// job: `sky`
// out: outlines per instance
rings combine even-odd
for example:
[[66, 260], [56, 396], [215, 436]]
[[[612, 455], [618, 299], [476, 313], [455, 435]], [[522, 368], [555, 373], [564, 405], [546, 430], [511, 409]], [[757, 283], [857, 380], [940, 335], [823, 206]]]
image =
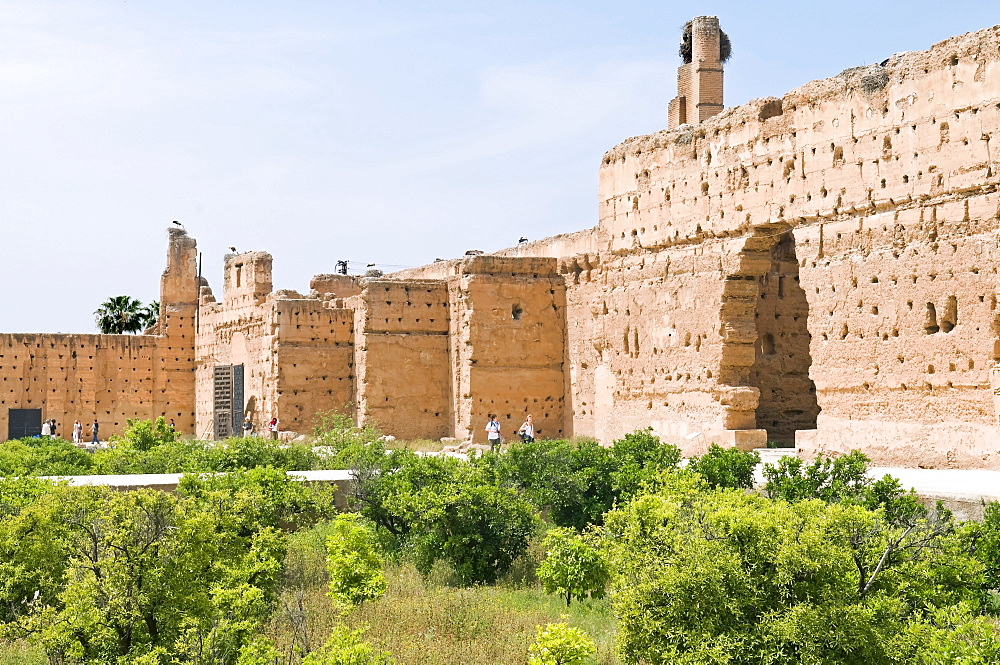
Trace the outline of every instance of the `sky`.
[[228, 249], [269, 251], [274, 257], [274, 288], [308, 292], [309, 278], [347, 259], [355, 273], [373, 262], [385, 272], [461, 255], [468, 249], [491, 251], [530, 240], [597, 225], [597, 175], [602, 153], [627, 138], [664, 129], [668, 102], [675, 94], [680, 27], [694, 15], [717, 15], [733, 43], [733, 56], [726, 69], [726, 106], [785, 92], [807, 82], [1000, 22], [995, 2], [842, 0], [836, 3], [711, 1], [697, 3], [554, 1], [463, 2], [132, 0], [0, 0], [0, 332], [95, 332], [93, 311], [109, 296], [128, 294], [146, 302], [157, 299], [170, 221], [179, 219], [200, 245], [206, 277], [221, 297], [222, 260]]

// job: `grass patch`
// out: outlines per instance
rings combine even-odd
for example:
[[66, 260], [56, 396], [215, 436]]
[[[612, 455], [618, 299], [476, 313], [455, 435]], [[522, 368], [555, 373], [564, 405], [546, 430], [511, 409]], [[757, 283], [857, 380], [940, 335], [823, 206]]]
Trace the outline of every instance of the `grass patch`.
[[49, 662], [46, 656], [44, 649], [39, 646], [29, 644], [28, 642], [21, 640], [17, 640], [12, 642], [0, 641], [0, 665], [48, 665]]
[[[467, 665], [490, 665], [526, 662], [528, 649], [536, 636], [536, 626], [563, 620], [585, 631], [596, 643], [598, 651], [593, 661], [599, 665], [615, 665], [619, 663], [614, 651], [615, 623], [608, 600], [591, 600], [573, 603], [568, 609], [560, 598], [546, 595], [537, 587], [518, 588], [502, 586], [459, 588], [448, 585], [449, 572], [440, 566], [425, 580], [410, 563], [391, 565], [387, 571], [388, 590], [382, 598], [358, 606], [341, 618], [351, 628], [368, 627], [365, 640], [391, 653], [398, 665], [451, 665], [458, 662]], [[299, 663], [294, 645], [314, 649], [321, 645], [338, 618], [324, 587], [314, 586], [308, 589], [290, 590], [283, 595], [281, 607], [268, 631], [289, 664]]]
[[410, 450], [422, 452], [439, 452], [443, 450], [444, 444], [437, 440], [418, 439], [416, 440], [397, 440], [388, 442], [384, 445], [387, 449]]

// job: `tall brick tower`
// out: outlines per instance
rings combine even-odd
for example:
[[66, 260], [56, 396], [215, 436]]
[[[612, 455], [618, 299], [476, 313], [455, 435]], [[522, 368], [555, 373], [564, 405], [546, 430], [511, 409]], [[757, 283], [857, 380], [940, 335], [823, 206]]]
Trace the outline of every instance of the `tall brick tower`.
[[718, 18], [713, 16], [696, 17], [686, 24], [683, 30], [680, 53], [684, 63], [678, 69], [678, 96], [670, 102], [668, 112], [668, 128], [672, 129], [682, 124], [697, 124], [723, 110], [723, 64], [730, 56], [730, 43], [727, 35], [721, 30]]

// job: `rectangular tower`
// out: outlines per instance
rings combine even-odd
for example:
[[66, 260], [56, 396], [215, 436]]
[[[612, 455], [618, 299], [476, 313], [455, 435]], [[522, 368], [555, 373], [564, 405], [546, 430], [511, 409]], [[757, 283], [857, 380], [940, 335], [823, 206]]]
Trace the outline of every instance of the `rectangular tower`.
[[684, 63], [678, 69], [678, 96], [670, 102], [668, 113], [668, 128], [672, 129], [682, 124], [697, 124], [723, 111], [723, 63], [728, 55], [728, 39], [721, 30], [718, 17], [702, 16], [693, 18], [684, 28], [680, 52]]

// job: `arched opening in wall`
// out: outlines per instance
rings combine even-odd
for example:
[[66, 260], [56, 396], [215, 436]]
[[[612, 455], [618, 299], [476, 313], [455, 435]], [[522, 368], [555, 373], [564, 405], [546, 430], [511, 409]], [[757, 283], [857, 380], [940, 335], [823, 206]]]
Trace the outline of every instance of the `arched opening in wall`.
[[819, 410], [814, 382], [809, 377], [811, 361], [809, 332], [807, 326], [809, 310], [806, 294], [799, 281], [799, 264], [793, 235], [787, 231], [769, 248], [770, 262], [766, 272], [758, 282], [760, 292], [752, 315], [757, 334], [753, 364], [747, 373], [746, 384], [759, 388], [760, 396], [755, 415], [757, 428], [768, 430], [768, 440], [783, 446], [794, 446], [796, 430], [815, 429]]

